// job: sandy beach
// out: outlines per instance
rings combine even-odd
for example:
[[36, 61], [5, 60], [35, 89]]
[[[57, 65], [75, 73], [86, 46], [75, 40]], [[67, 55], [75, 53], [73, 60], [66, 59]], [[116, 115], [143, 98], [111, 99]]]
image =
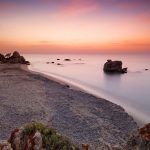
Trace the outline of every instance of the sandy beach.
[[7, 65], [9, 64], [2, 65], [1, 63], [0, 68], [0, 139], [7, 139], [11, 132], [14, 128], [19, 127], [26, 123], [33, 121], [39, 121], [45, 123], [45, 124], [54, 128], [61, 134], [69, 138], [74, 142], [79, 144], [86, 143], [90, 144], [91, 149], [105, 149], [109, 145], [116, 145], [120, 146], [124, 145], [127, 139], [132, 132], [138, 128], [133, 118], [126, 113], [123, 108], [104, 99], [95, 97], [89, 94], [83, 92], [79, 90], [71, 89], [67, 85], [56, 82], [38, 74], [32, 73], [26, 69], [27, 70], [23, 70], [21, 65]]

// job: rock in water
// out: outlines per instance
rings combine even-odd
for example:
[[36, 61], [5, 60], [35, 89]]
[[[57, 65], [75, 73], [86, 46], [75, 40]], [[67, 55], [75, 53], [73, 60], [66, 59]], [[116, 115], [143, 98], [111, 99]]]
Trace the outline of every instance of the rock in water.
[[107, 60], [107, 62], [105, 63], [103, 68], [104, 72], [109, 73], [127, 73], [127, 68], [122, 68], [122, 61], [117, 61]]
[[71, 59], [64, 59], [64, 61], [71, 61]]

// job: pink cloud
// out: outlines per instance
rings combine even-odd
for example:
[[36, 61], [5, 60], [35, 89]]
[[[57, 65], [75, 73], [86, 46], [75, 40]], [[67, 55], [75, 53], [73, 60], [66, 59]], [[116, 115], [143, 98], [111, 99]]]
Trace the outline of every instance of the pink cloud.
[[140, 14], [137, 16], [137, 18], [138, 20], [143, 22], [148, 23], [150, 24], [150, 12], [144, 12]]
[[141, 7], [141, 3], [137, 3], [139, 2], [134, 3], [130, 2], [131, 3], [119, 3], [118, 6], [123, 9], [136, 9]]
[[99, 9], [99, 8], [100, 7], [93, 2], [94, 1], [84, 0], [71, 0], [69, 3], [63, 6], [61, 6], [59, 12], [60, 10], [60, 14], [61, 13], [68, 15], [85, 14]]
[[17, 7], [18, 6], [14, 3], [6, 2], [4, 3], [0, 3], [0, 11], [12, 9]]
[[138, 1], [132, 0], [134, 1], [121, 1], [116, 5], [119, 7], [123, 9], [129, 10], [133, 10], [131, 11], [136, 10], [146, 10], [150, 8], [148, 6], [150, 5], [150, 1], [144, 0], [136, 0]]

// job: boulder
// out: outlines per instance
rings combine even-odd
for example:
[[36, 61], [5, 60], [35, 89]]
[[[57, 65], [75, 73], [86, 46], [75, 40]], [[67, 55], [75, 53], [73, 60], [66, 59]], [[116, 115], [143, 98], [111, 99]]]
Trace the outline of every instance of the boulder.
[[122, 61], [113, 61], [109, 59], [109, 61], [108, 59], [106, 63], [105, 63], [103, 68], [104, 72], [109, 73], [127, 73], [127, 68], [122, 68]]
[[5, 56], [6, 59], [10, 57], [11, 55], [11, 53], [7, 53]]
[[89, 144], [82, 144], [82, 149], [85, 150], [89, 150]]
[[64, 61], [71, 61], [71, 59], [64, 59]]
[[14, 50], [12, 57], [16, 58], [20, 57], [20, 56], [19, 52], [15, 51]]
[[132, 135], [129, 139], [125, 148], [125, 150], [150, 150], [150, 123], [146, 125], [142, 128], [141, 128]]
[[23, 64], [30, 65], [30, 62], [29, 61], [25, 61], [25, 63]]
[[25, 135], [24, 133], [24, 129], [22, 128], [18, 129], [15, 129], [11, 134], [11, 135], [9, 139], [10, 144], [11, 142], [11, 147], [15, 150], [42, 150], [42, 136], [40, 132], [38, 131], [35, 132], [30, 135]]
[[1, 63], [5, 62], [5, 58], [3, 54], [0, 54], [0, 61]]
[[10, 142], [9, 144], [7, 140], [1, 140], [0, 143], [0, 150], [13, 150], [11, 147]]

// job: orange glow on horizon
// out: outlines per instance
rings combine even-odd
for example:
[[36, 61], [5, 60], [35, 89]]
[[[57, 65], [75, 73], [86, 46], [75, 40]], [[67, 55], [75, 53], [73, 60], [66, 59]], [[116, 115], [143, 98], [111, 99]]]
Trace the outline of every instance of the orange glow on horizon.
[[[23, 52], [47, 52], [51, 53], [58, 52], [62, 53], [65, 52], [73, 53], [88, 52], [146, 52], [150, 52], [150, 18], [149, 20], [150, 15], [148, 10], [141, 11], [140, 13], [136, 13], [130, 12], [132, 8], [137, 9], [143, 9], [139, 7], [145, 6], [138, 1], [137, 5], [126, 3], [122, 3], [117, 5], [117, 8], [120, 13], [115, 13], [116, 10], [111, 12], [111, 11], [108, 5], [107, 12], [102, 4], [98, 5], [98, 2], [95, 0], [94, 1], [88, 0], [75, 1], [71, 0], [70, 3], [64, 3], [61, 5], [57, 4], [56, 10], [51, 10], [44, 7], [42, 11], [37, 10], [33, 7], [29, 11], [27, 6], [21, 5], [21, 7], [11, 3], [0, 5], [1, 10], [0, 11], [1, 22], [0, 23], [0, 51], [9, 51], [15, 49], [19, 49]], [[22, 8], [26, 13], [20, 13]], [[127, 10], [131, 13], [124, 13], [124, 10]], [[110, 6], [115, 8], [116, 6]]]

